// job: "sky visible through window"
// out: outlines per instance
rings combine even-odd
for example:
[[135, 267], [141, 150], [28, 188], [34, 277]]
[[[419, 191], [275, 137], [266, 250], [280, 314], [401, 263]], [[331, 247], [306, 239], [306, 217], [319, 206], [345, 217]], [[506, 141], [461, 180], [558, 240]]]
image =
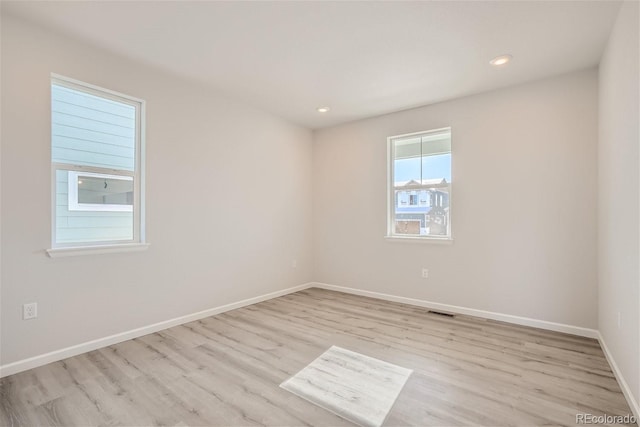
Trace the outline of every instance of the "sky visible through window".
[[422, 179], [426, 180], [440, 178], [445, 178], [449, 184], [451, 181], [451, 153], [442, 154], [427, 156], [421, 158], [419, 157], [400, 159], [395, 160], [394, 171], [394, 182], [405, 182], [414, 179], [420, 182], [420, 162], [422, 159]]

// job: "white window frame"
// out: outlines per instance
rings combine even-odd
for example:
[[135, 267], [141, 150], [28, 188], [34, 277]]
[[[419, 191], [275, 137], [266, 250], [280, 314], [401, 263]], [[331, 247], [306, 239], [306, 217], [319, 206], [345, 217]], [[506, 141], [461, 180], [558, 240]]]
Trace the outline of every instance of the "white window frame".
[[[132, 106], [136, 109], [135, 120], [136, 124], [135, 135], [135, 148], [134, 171], [61, 163], [51, 161], [51, 212], [52, 224], [51, 247], [47, 252], [51, 257], [100, 253], [144, 250], [148, 246], [145, 242], [145, 160], [145, 101], [141, 99], [67, 77], [51, 73], [50, 88], [54, 84]], [[76, 175], [91, 176], [107, 176], [113, 179], [133, 179], [134, 183], [133, 208], [134, 223], [133, 240], [117, 240], [90, 242], [72, 242], [58, 243], [56, 237], [56, 170], [66, 170]], [[119, 210], [128, 206], [116, 205], [100, 205], [99, 209], [80, 209], [83, 210]], [[120, 209], [104, 209], [105, 206], [119, 207]], [[75, 198], [77, 203], [77, 181], [76, 179]], [[71, 179], [68, 186], [71, 191]], [[83, 205], [88, 208], [88, 203]]]
[[[409, 241], [420, 242], [443, 243], [453, 243], [452, 201], [453, 187], [452, 182], [449, 182], [449, 199], [448, 236], [426, 235], [404, 235], [395, 233], [395, 188], [394, 183], [395, 169], [394, 171], [395, 148], [394, 141], [400, 139], [417, 136], [442, 133], [448, 131], [452, 139], [452, 134], [451, 127], [445, 127], [436, 129], [391, 136], [387, 138], [387, 232], [385, 239], [393, 241]], [[451, 181], [453, 181], [453, 144], [451, 144]]]

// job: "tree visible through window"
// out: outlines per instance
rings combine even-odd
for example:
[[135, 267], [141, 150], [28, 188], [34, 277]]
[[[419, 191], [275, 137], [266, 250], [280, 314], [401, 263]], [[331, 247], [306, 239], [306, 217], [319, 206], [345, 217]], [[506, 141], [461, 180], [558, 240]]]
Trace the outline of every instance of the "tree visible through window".
[[437, 130], [389, 138], [389, 160], [390, 164], [389, 191], [388, 235], [402, 237], [451, 238], [450, 204], [451, 188], [451, 129], [447, 128]]

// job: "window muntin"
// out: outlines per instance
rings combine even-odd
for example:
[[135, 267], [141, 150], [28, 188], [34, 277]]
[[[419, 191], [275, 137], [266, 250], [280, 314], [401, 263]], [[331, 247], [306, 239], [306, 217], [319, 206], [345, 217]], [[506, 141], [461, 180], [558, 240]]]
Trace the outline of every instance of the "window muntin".
[[143, 101], [94, 86], [56, 76], [51, 81], [53, 208], [52, 247], [87, 246], [122, 243], [143, 243], [142, 216], [142, 182], [141, 166]]
[[392, 237], [408, 237], [432, 239], [451, 239], [451, 203], [451, 132], [450, 128], [431, 131], [388, 138], [389, 150], [389, 186], [388, 235]]

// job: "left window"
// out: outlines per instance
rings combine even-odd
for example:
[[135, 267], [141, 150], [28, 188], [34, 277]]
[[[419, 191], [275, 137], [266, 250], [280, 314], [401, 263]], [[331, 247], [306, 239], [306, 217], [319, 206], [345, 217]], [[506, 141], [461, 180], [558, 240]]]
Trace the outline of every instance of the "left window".
[[51, 141], [52, 191], [52, 248], [114, 245], [144, 242], [143, 205], [143, 134], [144, 104], [142, 100], [84, 83], [54, 75], [51, 80]]

